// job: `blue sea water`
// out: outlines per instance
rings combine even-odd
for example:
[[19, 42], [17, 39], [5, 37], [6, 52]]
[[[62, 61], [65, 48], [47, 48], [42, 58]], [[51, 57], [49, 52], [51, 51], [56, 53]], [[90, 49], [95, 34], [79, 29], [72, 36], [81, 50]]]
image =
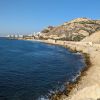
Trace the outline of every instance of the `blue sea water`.
[[0, 100], [36, 100], [39, 98], [44, 97], [50, 93], [50, 91], [55, 91], [60, 89], [66, 81], [67, 82], [72, 81], [77, 75], [84, 66], [85, 64], [83, 58], [83, 56], [79, 54], [72, 53], [68, 50], [62, 47], [53, 45], [46, 44], [38, 42], [27, 41], [19, 40], [9, 40], [5, 38], [0, 38]]

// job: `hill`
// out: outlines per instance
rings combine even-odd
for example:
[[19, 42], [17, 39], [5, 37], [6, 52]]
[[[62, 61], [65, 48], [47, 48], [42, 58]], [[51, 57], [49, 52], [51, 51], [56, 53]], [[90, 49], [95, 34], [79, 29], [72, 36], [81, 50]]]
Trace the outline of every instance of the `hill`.
[[79, 18], [72, 20], [73, 21], [66, 22], [61, 25], [56, 27], [50, 26], [43, 30], [42, 31], [40, 37], [46, 39], [50, 38], [53, 39], [57, 39], [71, 41], [79, 41], [88, 36], [97, 31], [100, 31], [100, 20], [94, 20], [86, 18]]

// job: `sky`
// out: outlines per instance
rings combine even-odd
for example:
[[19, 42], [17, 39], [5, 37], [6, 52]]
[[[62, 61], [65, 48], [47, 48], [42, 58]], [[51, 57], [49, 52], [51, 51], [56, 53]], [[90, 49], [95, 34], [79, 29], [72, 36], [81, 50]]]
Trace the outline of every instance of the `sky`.
[[55, 26], [62, 24], [65, 22], [69, 21], [73, 19], [81, 17], [85, 17], [95, 19], [100, 19], [100, 0], [0, 0], [0, 36], [4, 36], [10, 34], [28, 34], [40, 31], [50, 25]]

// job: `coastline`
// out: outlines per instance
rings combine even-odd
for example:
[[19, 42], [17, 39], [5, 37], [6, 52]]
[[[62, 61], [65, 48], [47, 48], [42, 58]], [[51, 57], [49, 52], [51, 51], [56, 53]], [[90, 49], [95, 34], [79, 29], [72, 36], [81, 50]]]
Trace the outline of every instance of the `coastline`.
[[84, 47], [82, 44], [81, 46], [73, 45], [75, 46], [71, 45], [69, 46], [73, 48], [74, 46], [77, 52], [78, 51], [83, 51], [81, 52], [89, 54], [90, 58], [90, 62], [93, 64], [89, 67], [89, 69], [85, 71], [85, 75], [82, 75], [82, 76], [77, 85], [70, 93], [68, 98], [61, 99], [64, 100], [99, 100], [100, 98], [100, 66], [99, 68], [100, 64], [100, 60], [99, 62], [100, 56], [100, 49], [98, 44], [98, 47], [95, 47], [95, 44], [94, 46], [92, 45], [88, 45]]
[[70, 89], [69, 94], [68, 92], [68, 96], [67, 96], [60, 94], [59, 95], [61, 96], [60, 99], [59, 98], [59, 97], [55, 99], [51, 99], [51, 100], [99, 100], [100, 98], [100, 66], [99, 68], [100, 64], [100, 60], [99, 62], [100, 56], [100, 45], [98, 44], [92, 44], [88, 42], [89, 43], [85, 42], [87, 43], [83, 42], [71, 42], [59, 41], [57, 42], [49, 40], [50, 41], [46, 40], [37, 40], [40, 42], [47, 43], [51, 44], [64, 46], [65, 48], [69, 48], [71, 50], [79, 52], [81, 51], [81, 52], [86, 54], [89, 55], [90, 62], [93, 64], [87, 67], [85, 68], [87, 69], [83, 70], [81, 76], [79, 76], [75, 84], [69, 85]]

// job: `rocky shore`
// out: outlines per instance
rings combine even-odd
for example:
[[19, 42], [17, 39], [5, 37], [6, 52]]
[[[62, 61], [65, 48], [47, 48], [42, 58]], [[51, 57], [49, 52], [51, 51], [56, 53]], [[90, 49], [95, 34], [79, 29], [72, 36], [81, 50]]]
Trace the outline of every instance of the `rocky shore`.
[[99, 62], [100, 56], [100, 44], [98, 44], [90, 42], [73, 42], [61, 41], [45, 40], [39, 40], [39, 41], [52, 44], [61, 45], [71, 49], [71, 50], [80, 51], [84, 53], [85, 53], [89, 54], [91, 63], [92, 63], [91, 67], [87, 70], [84, 76], [82, 76], [78, 83], [75, 87], [75, 88], [72, 89], [68, 97], [64, 96], [64, 97], [60, 99], [62, 100], [100, 100], [100, 60]]
[[69, 98], [62, 99], [65, 100], [100, 100], [100, 60], [99, 62], [100, 56], [100, 44], [96, 44], [98, 45], [94, 44], [94, 45], [89, 44], [85, 45], [87, 46], [74, 44], [72, 45], [68, 45], [70, 48], [75, 49], [78, 51], [82, 51], [84, 53], [88, 53], [90, 56], [90, 60], [92, 64], [92, 65], [88, 70], [85, 75], [85, 76], [82, 77], [79, 83], [76, 87], [76, 88], [71, 91]]

